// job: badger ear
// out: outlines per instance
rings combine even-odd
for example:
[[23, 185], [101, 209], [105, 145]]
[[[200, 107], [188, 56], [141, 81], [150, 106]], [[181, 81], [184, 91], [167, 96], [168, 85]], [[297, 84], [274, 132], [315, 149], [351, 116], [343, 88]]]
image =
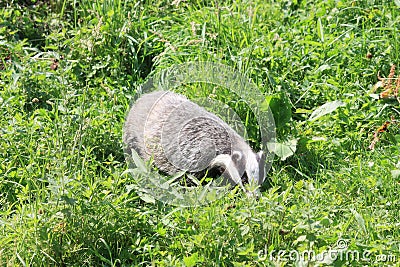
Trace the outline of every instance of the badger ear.
[[233, 151], [232, 156], [231, 155], [233, 162], [234, 162], [236, 163], [240, 161], [242, 157], [242, 153], [239, 151]]

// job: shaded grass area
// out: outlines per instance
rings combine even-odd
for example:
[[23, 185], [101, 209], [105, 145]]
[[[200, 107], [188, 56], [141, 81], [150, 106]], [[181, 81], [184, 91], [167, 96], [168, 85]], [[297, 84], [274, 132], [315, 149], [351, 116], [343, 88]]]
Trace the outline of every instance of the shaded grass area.
[[[399, 127], [392, 123], [388, 132], [383, 133], [374, 151], [368, 149], [375, 130], [392, 116], [399, 120], [399, 103], [395, 100], [375, 100], [369, 96], [371, 88], [377, 81], [377, 75], [388, 76], [391, 64], [397, 64], [400, 53], [398, 43], [399, 7], [390, 1], [226, 1], [222, 2], [182, 1], [140, 1], [65, 1], [53, 3], [46, 1], [15, 1], [0, 4], [0, 206], [0, 265], [131, 266], [137, 265], [194, 266], [255, 266], [317, 264], [308, 258], [296, 262], [289, 254], [311, 251], [317, 254], [340, 249], [342, 243], [359, 258], [342, 258], [325, 264], [338, 266], [345, 265], [380, 264], [397, 265], [400, 258], [399, 181]], [[136, 88], [152, 73], [175, 64], [189, 61], [213, 61], [232, 66], [248, 76], [265, 95], [277, 95], [290, 110], [289, 119], [279, 116], [277, 133], [280, 140], [295, 138], [299, 140], [296, 153], [284, 161], [276, 159], [265, 183], [263, 195], [258, 201], [248, 199], [240, 192], [230, 194], [205, 207], [179, 208], [142, 202], [135, 192], [126, 189], [135, 180], [127, 174], [121, 142], [123, 122]], [[307, 121], [309, 114], [319, 106], [333, 100], [342, 100], [347, 105], [313, 122]], [[231, 103], [244, 118], [246, 114], [227, 91], [219, 90], [219, 98]], [[194, 91], [187, 90], [188, 97], [195, 97]], [[253, 126], [251, 120], [246, 126], [251, 130]]]

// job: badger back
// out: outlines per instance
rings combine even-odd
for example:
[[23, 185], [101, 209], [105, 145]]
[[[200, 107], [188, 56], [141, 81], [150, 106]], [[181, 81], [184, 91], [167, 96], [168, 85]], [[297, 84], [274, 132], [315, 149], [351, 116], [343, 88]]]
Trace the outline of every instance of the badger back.
[[194, 173], [199, 173], [210, 166], [211, 161], [218, 155], [223, 154], [231, 154], [233, 147], [238, 140], [241, 140], [240, 136], [223, 121], [213, 114], [182, 96], [171, 92], [157, 91], [152, 93], [146, 94], [139, 98], [132, 107], [127, 117], [124, 129], [123, 139], [126, 146], [126, 152], [131, 154], [131, 149], [135, 149], [144, 160], [148, 160], [152, 158], [154, 163], [160, 170], [169, 174], [173, 174], [180, 170], [184, 170]]

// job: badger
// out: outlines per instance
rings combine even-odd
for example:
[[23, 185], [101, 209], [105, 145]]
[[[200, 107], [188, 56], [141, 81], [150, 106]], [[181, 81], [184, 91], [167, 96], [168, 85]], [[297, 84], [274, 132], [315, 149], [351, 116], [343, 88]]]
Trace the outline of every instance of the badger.
[[125, 153], [131, 155], [133, 149], [145, 161], [151, 160], [158, 170], [169, 175], [173, 175], [180, 171], [184, 171], [200, 178], [205, 174], [210, 177], [219, 176], [228, 184], [241, 186], [245, 183], [260, 185], [264, 180], [264, 164], [265, 158], [262, 151], [255, 153], [242, 137], [225, 122], [220, 118], [191, 101], [184, 96], [170, 91], [155, 91], [143, 95], [133, 104], [126, 118], [123, 130], [123, 141], [125, 145]]

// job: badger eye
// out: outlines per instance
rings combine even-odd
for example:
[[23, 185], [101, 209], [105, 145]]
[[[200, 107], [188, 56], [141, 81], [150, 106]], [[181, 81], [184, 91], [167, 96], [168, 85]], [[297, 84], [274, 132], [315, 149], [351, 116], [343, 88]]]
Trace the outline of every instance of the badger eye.
[[225, 168], [221, 166], [217, 166], [208, 170], [208, 177], [210, 177], [215, 178], [220, 176], [225, 172]]
[[248, 183], [248, 177], [246, 172], [245, 171], [241, 179], [242, 181], [242, 183]]

